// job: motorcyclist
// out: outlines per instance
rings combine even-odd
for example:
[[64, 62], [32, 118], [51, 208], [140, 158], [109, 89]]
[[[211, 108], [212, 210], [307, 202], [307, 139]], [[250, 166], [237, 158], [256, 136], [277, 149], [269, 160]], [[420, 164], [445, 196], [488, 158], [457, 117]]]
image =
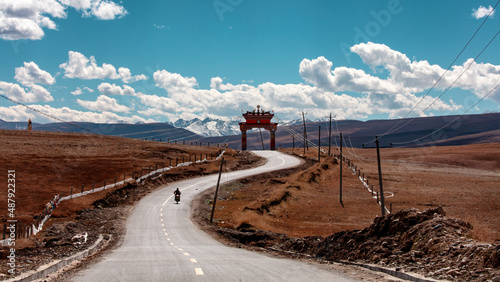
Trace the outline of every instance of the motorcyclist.
[[178, 187], [174, 192], [175, 198], [175, 202], [178, 203], [179, 203], [180, 199], [181, 192], [180, 191]]
[[174, 192], [174, 195], [179, 195], [180, 197], [181, 193], [179, 189], [178, 187]]

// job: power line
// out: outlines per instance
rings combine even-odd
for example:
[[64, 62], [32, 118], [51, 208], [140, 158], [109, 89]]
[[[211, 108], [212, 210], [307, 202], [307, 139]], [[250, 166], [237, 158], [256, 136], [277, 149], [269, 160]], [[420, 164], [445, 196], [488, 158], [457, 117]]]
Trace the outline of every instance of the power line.
[[355, 151], [353, 147], [353, 146], [350, 136], [348, 136], [349, 142], [351, 146], [352, 150], [353, 154], [354, 152], [354, 157], [363, 164], [365, 164], [365, 162], [363, 162]]
[[[499, 3], [500, 3], [500, 0], [495, 4], [495, 5], [488, 15], [485, 18], [481, 24], [476, 30], [472, 36], [465, 45], [459, 53], [445, 71], [429, 90], [426, 93], [415, 106], [413, 106], [411, 110], [397, 123], [387, 131], [385, 133], [381, 135], [381, 137], [388, 134], [400, 129], [400, 128], [405, 127], [407, 123], [401, 127], [394, 129], [396, 127], [402, 122], [402, 120], [409, 116], [411, 112], [415, 109], [436, 86], [443, 78], [464, 51], [477, 34], [484, 24], [494, 11]], [[375, 141], [373, 140], [369, 142], [368, 143]]]
[[13, 103], [20, 105], [29, 109], [40, 114], [50, 118], [61, 122], [82, 130], [86, 131], [90, 133], [96, 134], [98, 134], [88, 129], [77, 125], [73, 123], [69, 122], [66, 121], [51, 115], [36, 109], [30, 106], [26, 105], [22, 103], [12, 99], [2, 94], [0, 94], [1, 97], [8, 100]]
[[[489, 46], [498, 35], [500, 33], [500, 29], [494, 36], [482, 50], [473, 60], [462, 72], [439, 96], [435, 98], [433, 102], [430, 104], [423, 110], [419, 113], [419, 115], [426, 111], [450, 89], [476, 61], [480, 56]], [[400, 129], [404, 127], [410, 123], [417, 118], [412, 118], [404, 124], [398, 128], [393, 130], [392, 133], [393, 132]], [[392, 132], [389, 132], [389, 131], [380, 136], [383, 136], [387, 134]]]
[[[13, 103], [24, 107], [42, 115], [52, 119], [71, 126], [80, 129], [89, 133], [112, 137], [113, 136], [124, 137], [122, 136], [135, 135], [145, 133], [158, 132], [162, 131], [175, 130], [182, 130], [180, 129], [175, 127], [166, 129], [138, 132], [124, 134], [114, 135], [109, 135], [99, 134], [87, 128], [85, 128], [74, 123], [70, 122], [64, 120], [44, 112], [37, 109], [33, 107], [17, 101], [11, 98], [6, 96], [7, 95], [0, 94], [1, 97]], [[186, 137], [181, 138], [180, 140], [193, 136], [198, 134], [192, 133], [194, 134], [189, 135]], [[166, 133], [164, 134], [157, 135], [155, 136], [165, 135]], [[148, 137], [150, 136], [145, 136]]]
[[432, 135], [441, 130], [445, 128], [466, 114], [473, 108], [482, 101], [488, 96], [496, 90], [500, 85], [500, 83], [499, 82], [496, 86], [480, 99], [473, 105], [463, 113], [459, 116], [454, 119], [445, 125], [429, 134], [419, 138], [414, 139], [414, 140], [402, 142], [393, 142], [393, 144], [406, 144], [410, 143], [423, 139]]
[[174, 127], [172, 128], [167, 128], [155, 130], [146, 131], [142, 131], [129, 133], [120, 134], [114, 135], [116, 136], [125, 137], [123, 136], [137, 135], [146, 133], [161, 132], [171, 130], [176, 130], [179, 128]]

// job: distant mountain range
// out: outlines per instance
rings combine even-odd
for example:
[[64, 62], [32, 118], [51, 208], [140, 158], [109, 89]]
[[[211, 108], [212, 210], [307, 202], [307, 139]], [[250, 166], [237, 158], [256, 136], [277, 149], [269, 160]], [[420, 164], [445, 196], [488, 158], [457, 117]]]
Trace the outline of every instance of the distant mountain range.
[[[359, 148], [375, 146], [375, 136], [380, 136], [380, 146], [411, 147], [460, 145], [482, 143], [500, 142], [500, 112], [474, 115], [426, 117], [390, 120], [372, 120], [366, 121], [348, 120], [332, 121], [332, 147], [339, 143], [339, 132], [343, 133], [345, 146], [350, 146]], [[298, 147], [303, 146], [303, 124], [299, 120], [280, 124], [276, 133], [276, 146], [290, 147], [294, 145]], [[307, 139], [318, 145], [319, 126], [321, 128], [321, 146], [328, 146], [329, 121], [306, 122]], [[262, 129], [262, 140], [259, 132], [249, 133], [247, 137], [247, 146], [249, 150], [261, 150], [264, 142], [264, 149], [269, 149], [269, 132]], [[226, 142], [233, 148], [239, 149], [241, 145], [241, 136], [236, 136], [205, 138], [203, 142]], [[291, 132], [295, 132], [296, 138], [292, 138]]]
[[[68, 132], [83, 132], [117, 136], [139, 139], [156, 140], [166, 142], [170, 141], [195, 140], [201, 139], [204, 137], [185, 129], [175, 127], [167, 123], [151, 123], [147, 124], [143, 123], [131, 124], [120, 123], [108, 124], [104, 124], [80, 122], [70, 122], [66, 123], [48, 123], [46, 124], [32, 123], [32, 130], [45, 131]], [[0, 129], [23, 130], [27, 130], [28, 122], [8, 122], [0, 120]]]
[[[332, 147], [340, 143], [338, 133], [342, 131], [344, 138], [344, 146], [363, 147], [374, 147], [375, 136], [380, 136], [380, 142], [382, 146], [408, 147], [460, 145], [482, 143], [500, 142], [500, 113], [490, 113], [475, 115], [427, 117], [390, 120], [374, 120], [366, 121], [348, 120], [332, 121]], [[203, 120], [195, 119], [187, 121], [180, 119], [173, 123], [129, 124], [122, 123], [106, 124], [85, 123], [81, 122], [39, 124], [33, 122], [33, 130], [68, 132], [85, 132], [134, 138], [162, 141], [188, 140], [215, 143], [228, 143], [233, 149], [241, 149], [241, 135], [238, 123], [240, 119], [226, 121], [207, 118]], [[279, 123], [276, 135], [276, 146], [289, 147], [295, 146], [299, 147], [303, 146], [303, 124], [301, 119], [293, 121]], [[308, 140], [318, 145], [319, 129], [321, 126], [321, 146], [328, 146], [329, 120], [324, 121], [306, 121], [306, 128]], [[249, 150], [261, 150], [263, 142], [265, 150], [269, 148], [269, 132], [265, 130], [248, 131], [248, 140], [247, 145]], [[0, 129], [25, 130], [28, 122], [7, 122], [0, 119]]]
[[183, 128], [190, 131], [202, 136], [207, 137], [212, 137], [225, 136], [236, 135], [240, 133], [239, 124], [240, 118], [227, 121], [224, 121], [216, 119], [206, 118], [203, 120], [196, 118], [188, 121], [180, 119], [170, 124], [178, 128]]

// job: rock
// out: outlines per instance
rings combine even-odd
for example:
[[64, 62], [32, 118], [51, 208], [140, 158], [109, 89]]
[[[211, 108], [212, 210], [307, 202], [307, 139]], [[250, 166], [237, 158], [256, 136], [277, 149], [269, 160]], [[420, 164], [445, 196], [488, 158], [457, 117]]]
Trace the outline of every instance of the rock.
[[500, 245], [480, 244], [463, 236], [470, 231], [471, 225], [458, 219], [452, 219], [444, 217], [444, 210], [438, 208], [421, 212], [415, 209], [404, 210], [382, 217], [377, 217], [371, 225], [365, 229], [339, 232], [324, 238], [289, 238], [281, 234], [275, 234], [270, 232], [244, 229], [228, 231], [225, 235], [243, 244], [258, 246], [289, 252], [305, 254], [325, 260], [340, 261], [345, 260], [358, 262], [382, 264], [405, 268], [409, 266], [416, 271], [425, 274], [438, 278], [465, 281], [478, 277], [480, 273], [484, 275], [484, 280], [489, 280], [500, 275], [499, 265]]
[[446, 275], [451, 276], [453, 277], [458, 276], [461, 274], [459, 269], [452, 269], [448, 271], [447, 270]]
[[490, 252], [490, 255], [485, 258], [484, 265], [485, 267], [498, 268], [500, 267], [500, 245], [497, 245], [495, 249]]

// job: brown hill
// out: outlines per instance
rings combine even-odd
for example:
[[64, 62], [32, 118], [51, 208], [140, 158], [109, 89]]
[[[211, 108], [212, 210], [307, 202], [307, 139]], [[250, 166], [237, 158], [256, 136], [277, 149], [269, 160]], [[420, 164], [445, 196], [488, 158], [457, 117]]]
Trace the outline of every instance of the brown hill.
[[[457, 116], [449, 116], [427, 117], [407, 119], [359, 121], [353, 120], [341, 120], [332, 122], [332, 146], [339, 144], [338, 133], [342, 132], [345, 138], [345, 146], [350, 146], [358, 148], [364, 147], [374, 147], [374, 136], [382, 136], [381, 141], [382, 146], [388, 146], [392, 143], [396, 147], [411, 147], [461, 145], [497, 142], [500, 138], [500, 113]], [[308, 139], [318, 145], [319, 129], [321, 126], [321, 146], [328, 146], [328, 139], [329, 121], [307, 122], [306, 127]], [[289, 148], [293, 147], [293, 140], [290, 131], [294, 131], [299, 135], [303, 136], [303, 124], [290, 125], [287, 129], [280, 125], [276, 134], [276, 143], [277, 147]], [[240, 136], [228, 136], [230, 137], [206, 138], [204, 142], [218, 142], [226, 140], [232, 148], [239, 149], [241, 145]], [[248, 134], [248, 150], [262, 150], [262, 143], [259, 131]], [[269, 150], [269, 133], [265, 130], [261, 130], [265, 148]], [[304, 143], [300, 141], [298, 135], [295, 139], [295, 147], [302, 147]]]

